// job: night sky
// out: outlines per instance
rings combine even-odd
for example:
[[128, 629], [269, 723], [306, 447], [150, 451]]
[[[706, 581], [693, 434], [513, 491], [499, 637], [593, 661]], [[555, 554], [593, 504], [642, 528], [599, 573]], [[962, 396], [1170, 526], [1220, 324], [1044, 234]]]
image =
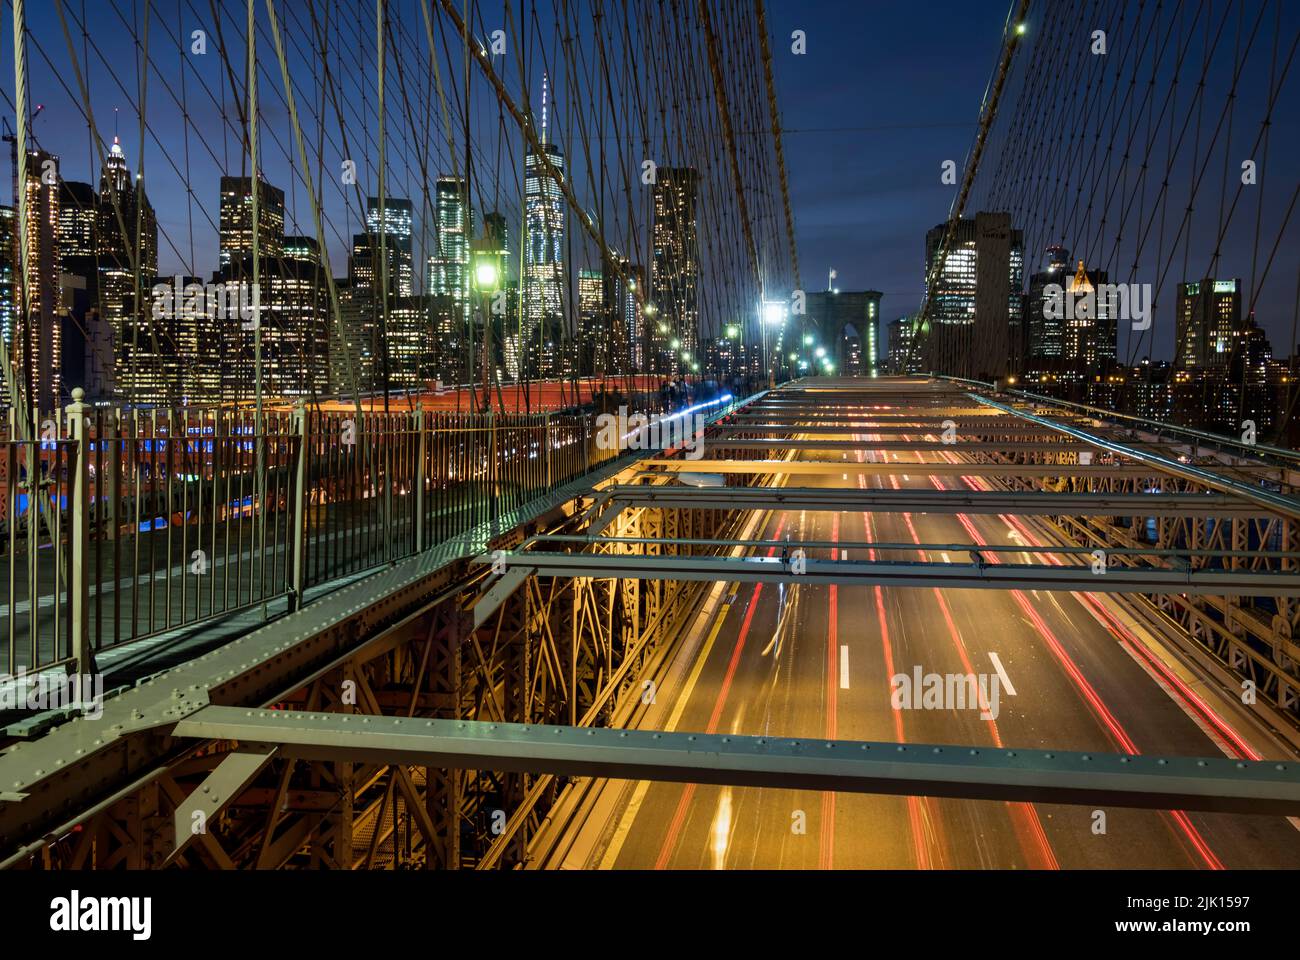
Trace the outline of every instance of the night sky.
[[[873, 289], [883, 291], [882, 311], [887, 321], [917, 309], [924, 291], [924, 231], [947, 218], [954, 188], [939, 183], [940, 159], [954, 159], [960, 168], [976, 130], [980, 99], [998, 51], [1007, 4], [990, 0], [938, 3], [846, 2], [839, 0], [776, 0], [768, 12], [781, 102], [801, 268], [806, 287], [824, 290], [830, 267], [838, 271], [836, 285], [844, 290]], [[790, 55], [789, 36], [794, 29], [806, 30], [809, 50], [805, 56]]]

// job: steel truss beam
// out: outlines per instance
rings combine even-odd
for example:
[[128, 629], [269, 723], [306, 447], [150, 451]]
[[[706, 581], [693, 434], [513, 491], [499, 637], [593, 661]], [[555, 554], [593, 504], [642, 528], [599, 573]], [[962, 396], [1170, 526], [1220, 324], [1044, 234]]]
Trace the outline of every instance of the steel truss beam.
[[[696, 459], [665, 458], [645, 461], [640, 465], [657, 470], [680, 473], [789, 474], [827, 475], [836, 474], [945, 476], [1026, 477], [1156, 477], [1166, 475], [1160, 468], [1139, 464], [1011, 464], [896, 461], [883, 462], [788, 460]], [[1244, 472], [1276, 477], [1281, 473], [1279, 468], [1262, 465], [1253, 465]], [[797, 445], [799, 449], [819, 450], [825, 445], [813, 442]], [[870, 444], [863, 444], [860, 449], [871, 449]], [[727, 444], [727, 450], [739, 449]], [[789, 443], [786, 448], [797, 446]]]
[[1274, 761], [1250, 762], [1219, 758], [1193, 758], [875, 742], [833, 741], [391, 717], [264, 710], [210, 706], [176, 724], [175, 737], [238, 742], [241, 750], [275, 748], [281, 755], [307, 761], [402, 764], [428, 767], [809, 790], [1278, 815], [1300, 814], [1300, 765]]
[[612, 502], [632, 507], [665, 507], [707, 509], [756, 509], [775, 508], [822, 511], [882, 511], [949, 514], [953, 513], [1100, 516], [1264, 516], [1268, 511], [1223, 494], [1174, 494], [1152, 493], [1081, 494], [1071, 493], [869, 488], [756, 488], [750, 487], [696, 488], [680, 486], [619, 486], [608, 488]]
[[1060, 423], [972, 393], [970, 396], [994, 409], [1021, 417], [1028, 422], [1038, 424], [1069, 437], [1100, 448], [1112, 453], [1155, 466], [1213, 489], [1233, 494], [1245, 500], [1267, 507], [1270, 513], [1277, 513], [1300, 520], [1300, 500], [1227, 477], [1205, 468], [1182, 463], [1174, 459], [1115, 442], [1069, 425]]
[[[1010, 453], [1031, 453], [1074, 454], [1091, 449], [1087, 444], [1057, 441], [978, 441], [964, 440], [954, 443], [946, 443], [941, 440], [877, 440], [858, 445], [868, 449], [887, 451], [953, 451], [958, 447], [963, 451]], [[728, 446], [728, 435], [738, 435], [742, 441], [748, 440], [750, 435], [767, 434], [850, 436], [872, 432], [847, 428], [817, 428], [797, 426], [763, 428], [744, 426], [736, 428], [717, 428], [709, 430], [706, 440], [712, 445], [723, 447]]]
[[[507, 565], [534, 568], [540, 576], [553, 577], [698, 581], [787, 582], [822, 585], [1008, 589], [1129, 593], [1164, 593], [1300, 597], [1300, 574], [1203, 569], [1181, 570], [1110, 566], [1105, 573], [1092, 574], [1092, 566], [1001, 564], [803, 559], [803, 572], [795, 573], [791, 563], [768, 557], [681, 556], [671, 557], [528, 551], [506, 555]], [[483, 554], [475, 562], [490, 565], [495, 557]]]

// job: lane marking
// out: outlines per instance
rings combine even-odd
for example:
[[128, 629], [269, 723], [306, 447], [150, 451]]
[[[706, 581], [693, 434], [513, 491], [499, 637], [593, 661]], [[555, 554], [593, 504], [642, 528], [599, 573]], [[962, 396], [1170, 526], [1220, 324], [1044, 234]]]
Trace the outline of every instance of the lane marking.
[[840, 688], [844, 690], [850, 689], [848, 670], [849, 647], [846, 645], [841, 645], [840, 650]]
[[1016, 691], [1010, 680], [1008, 675], [997, 653], [989, 651], [988, 655], [993, 663], [996, 672], [1008, 696], [1017, 696]]
[[[763, 582], [757, 582], [751, 596], [744, 619], [708, 724], [704, 732], [708, 734], [716, 733], [746, 642], [750, 627], [762, 593]], [[684, 788], [655, 863], [655, 870], [665, 870], [677, 846], [678, 839], [689, 812], [697, 784], [689, 782]], [[779, 540], [787, 519], [784, 514], [777, 526], [775, 539]], [[768, 550], [768, 557], [774, 556], [776, 548], [771, 546]]]
[[[715, 619], [680, 695], [676, 699], [665, 726], [667, 732], [675, 731], [728, 614], [736, 601], [739, 582], [729, 583], [719, 582], [708, 602], [716, 605], [717, 596], [726, 591], [721, 607], [714, 615]], [[654, 781], [643, 781], [638, 782], [612, 838], [601, 859], [598, 869], [605, 870], [612, 869], [630, 833], [645, 797]], [[755, 515], [757, 522], [751, 522], [743, 532], [747, 539], [756, 527], [763, 528], [770, 521], [771, 511]], [[733, 557], [743, 554], [744, 547], [735, 547], [732, 552]]]

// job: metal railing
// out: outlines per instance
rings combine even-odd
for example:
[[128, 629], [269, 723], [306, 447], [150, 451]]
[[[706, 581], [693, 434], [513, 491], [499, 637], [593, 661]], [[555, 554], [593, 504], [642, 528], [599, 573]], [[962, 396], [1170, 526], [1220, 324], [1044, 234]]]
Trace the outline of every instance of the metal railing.
[[[61, 437], [45, 420], [42, 434], [49, 439], [17, 440], [11, 422], [8, 437], [0, 440], [0, 571], [6, 603], [0, 629], [5, 651], [0, 663], [6, 674], [58, 665], [73, 659], [73, 609], [66, 588], [73, 575], [73, 557], [68, 545], [70, 482], [76, 473], [78, 445]], [[43, 423], [37, 410], [36, 423]]]
[[[0, 441], [0, 479], [4, 513], [0, 517], [1, 669], [11, 673], [75, 664], [79, 672], [92, 672], [96, 653], [243, 611], [269, 611], [273, 601], [295, 609], [311, 588], [416, 554], [487, 523], [505, 519], [519, 507], [620, 455], [598, 445], [598, 417], [593, 414], [463, 414], [414, 410], [352, 414], [312, 410], [266, 411], [259, 424], [252, 408], [143, 410], [88, 406], [79, 390], [64, 413], [33, 417], [41, 439], [20, 440], [12, 422]], [[708, 411], [719, 415], [735, 405], [717, 401]]]

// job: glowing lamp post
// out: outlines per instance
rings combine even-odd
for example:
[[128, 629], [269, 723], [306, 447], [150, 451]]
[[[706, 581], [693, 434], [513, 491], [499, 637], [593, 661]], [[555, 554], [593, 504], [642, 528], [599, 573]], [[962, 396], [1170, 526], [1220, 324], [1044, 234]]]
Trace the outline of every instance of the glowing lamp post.
[[477, 291], [483, 294], [491, 294], [496, 292], [501, 288], [502, 272], [499, 253], [483, 250], [475, 252], [473, 268], [474, 283]]
[[769, 384], [774, 384], [775, 365], [780, 356], [769, 358], [768, 343], [768, 327], [780, 328], [784, 323], [787, 313], [787, 306], [784, 302], [764, 300], [761, 305], [760, 316], [762, 321], [764, 362], [769, 376]]
[[471, 273], [474, 289], [483, 297], [484, 313], [481, 376], [483, 388], [483, 410], [488, 410], [490, 405], [489, 390], [492, 328], [492, 300], [501, 291], [504, 275], [502, 255], [499, 249], [493, 249], [494, 245], [489, 237], [485, 237], [475, 243], [471, 251]]

